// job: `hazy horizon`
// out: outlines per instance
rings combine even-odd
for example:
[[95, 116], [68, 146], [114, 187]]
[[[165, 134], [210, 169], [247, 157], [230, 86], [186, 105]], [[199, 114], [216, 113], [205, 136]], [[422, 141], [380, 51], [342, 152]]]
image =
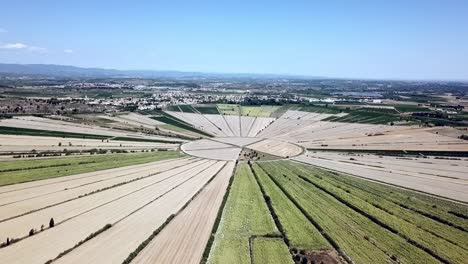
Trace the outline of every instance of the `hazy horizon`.
[[353, 79], [423, 80], [468, 80], [468, 58], [468, 4], [464, 1], [397, 1], [377, 3], [373, 1], [328, 1], [324, 3], [312, 3], [308, 1], [257, 1], [253, 3], [245, 1], [200, 1], [196, 3], [187, 3], [183, 1], [147, 1], [136, 3], [121, 1], [104, 1], [97, 3], [86, 0], [78, 3], [47, 1], [10, 2], [3, 4], [0, 25], [0, 63], [73, 65], [78, 67], [126, 70], [147, 70], [197, 72], [226, 74], [233, 73], [290, 75]]

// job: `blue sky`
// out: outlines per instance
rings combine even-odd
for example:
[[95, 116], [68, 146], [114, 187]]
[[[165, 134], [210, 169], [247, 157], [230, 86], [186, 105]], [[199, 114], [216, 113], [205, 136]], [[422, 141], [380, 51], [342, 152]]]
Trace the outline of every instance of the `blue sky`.
[[240, 1], [178, 1], [153, 1], [83, 0], [77, 1], [17, 0], [0, 3], [0, 63], [45, 63], [123, 69], [147, 69], [216, 72], [273, 73], [336, 77], [408, 79], [468, 79], [468, 1], [434, 0], [386, 1], [382, 0], [278, 1], [272, 0]]

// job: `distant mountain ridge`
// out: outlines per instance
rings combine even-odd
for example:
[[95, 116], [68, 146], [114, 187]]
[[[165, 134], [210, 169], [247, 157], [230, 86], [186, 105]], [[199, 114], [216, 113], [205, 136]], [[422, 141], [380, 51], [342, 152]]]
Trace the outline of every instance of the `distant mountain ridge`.
[[140, 70], [121, 70], [98, 68], [85, 68], [66, 65], [44, 64], [12, 64], [0, 63], [0, 74], [33, 75], [42, 76], [65, 77], [88, 77], [97, 78], [101, 77], [114, 78], [123, 78], [127, 77], [132, 78], [203, 78], [211, 77], [212, 78], [220, 77], [243, 78], [310, 78], [326, 78], [324, 77], [298, 76], [292, 75], [270, 74], [229, 73], [214, 73], [194, 72], [172, 71]]

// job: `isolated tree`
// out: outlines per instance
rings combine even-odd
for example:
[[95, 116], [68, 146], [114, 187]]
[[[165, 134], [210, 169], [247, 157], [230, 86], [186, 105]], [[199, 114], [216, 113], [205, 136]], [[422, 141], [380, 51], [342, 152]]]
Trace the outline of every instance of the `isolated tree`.
[[61, 147], [62, 145], [61, 141], [60, 143], [59, 141], [58, 146]]
[[54, 227], [55, 223], [53, 218], [51, 218], [49, 222], [49, 228], [50, 228]]
[[7, 246], [11, 244], [9, 243], [11, 243], [9, 238], [7, 238], [6, 243]]
[[29, 232], [29, 236], [33, 236], [34, 234], [34, 229], [31, 229]]

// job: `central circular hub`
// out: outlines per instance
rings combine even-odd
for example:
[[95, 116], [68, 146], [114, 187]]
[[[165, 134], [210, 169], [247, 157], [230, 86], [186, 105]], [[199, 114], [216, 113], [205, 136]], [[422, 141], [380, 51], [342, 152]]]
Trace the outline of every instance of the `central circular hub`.
[[234, 161], [240, 159], [245, 159], [262, 160], [288, 158], [299, 155], [303, 152], [302, 148], [294, 144], [282, 141], [270, 139], [247, 137], [221, 137], [215, 138], [203, 139], [187, 143], [181, 146], [182, 151], [189, 155], [208, 159]]

